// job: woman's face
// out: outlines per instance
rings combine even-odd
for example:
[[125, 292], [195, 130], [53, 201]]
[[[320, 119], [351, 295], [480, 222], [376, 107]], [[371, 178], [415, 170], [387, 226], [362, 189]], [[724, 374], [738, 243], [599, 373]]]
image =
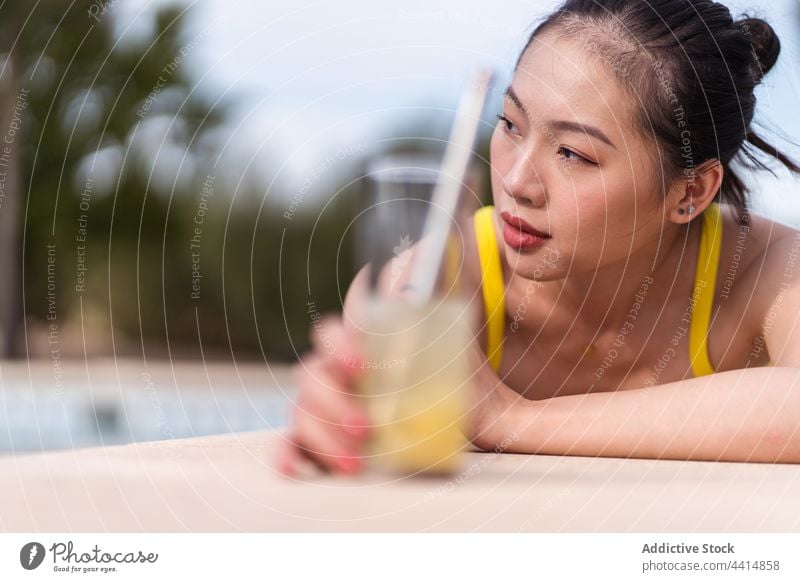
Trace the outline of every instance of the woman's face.
[[[665, 216], [659, 165], [653, 161], [655, 149], [636, 132], [633, 101], [611, 69], [578, 39], [562, 37], [544, 32], [525, 52], [504, 100], [503, 112], [491, 139], [492, 188], [498, 226], [504, 234], [501, 244], [512, 269], [527, 279], [558, 280], [569, 274], [594, 272], [600, 266], [625, 263], [627, 257], [659, 240]], [[520, 226], [508, 226], [505, 219], [517, 217], [549, 237], [543, 240], [519, 235]]]

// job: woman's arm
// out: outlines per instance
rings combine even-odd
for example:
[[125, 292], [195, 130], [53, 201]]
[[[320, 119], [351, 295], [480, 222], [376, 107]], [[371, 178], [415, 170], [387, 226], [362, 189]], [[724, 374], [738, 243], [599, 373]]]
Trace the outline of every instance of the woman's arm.
[[800, 463], [800, 368], [754, 368], [726, 372], [642, 389], [564, 396], [538, 401], [506, 397], [507, 406], [504, 414], [496, 415], [494, 426], [486, 426], [483, 441], [477, 445], [486, 448], [490, 441], [512, 443], [503, 450], [510, 452], [690, 460]]
[[565, 396], [539, 401], [527, 401], [482, 368], [480, 378], [481, 386], [492, 388], [483, 393], [473, 440], [480, 448], [491, 449], [502, 443], [511, 443], [505, 450], [510, 452], [698, 460], [800, 463], [800, 232], [772, 243], [755, 282], [759, 290], [750, 306], [763, 316], [761, 330], [774, 366], [736, 370], [641, 389]]

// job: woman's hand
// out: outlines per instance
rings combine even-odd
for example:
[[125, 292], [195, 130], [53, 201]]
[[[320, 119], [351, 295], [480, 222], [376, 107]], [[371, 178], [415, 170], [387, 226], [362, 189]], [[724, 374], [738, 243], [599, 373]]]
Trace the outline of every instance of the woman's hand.
[[358, 473], [361, 468], [360, 452], [369, 432], [367, 415], [355, 397], [355, 380], [362, 370], [361, 359], [355, 339], [346, 331], [341, 316], [323, 316], [312, 328], [312, 351], [303, 357], [294, 370], [299, 393], [287, 439], [281, 443], [276, 466], [285, 475], [295, 475], [304, 459], [310, 460], [323, 469], [350, 474]]
[[470, 431], [467, 436], [475, 446], [485, 451], [491, 451], [500, 447], [504, 450], [508, 450], [508, 443], [520, 440], [518, 425], [521, 409], [532, 403], [503, 383], [491, 367], [478, 343], [474, 341], [471, 355], [473, 368], [476, 372], [474, 378], [474, 391], [469, 418]]
[[[281, 443], [277, 457], [277, 468], [285, 475], [294, 475], [304, 461], [309, 460], [325, 470], [348, 474], [358, 473], [362, 469], [361, 452], [370, 432], [368, 416], [355, 393], [355, 381], [363, 369], [361, 353], [355, 338], [348, 333], [341, 318], [337, 316], [325, 316], [319, 320], [312, 330], [312, 351], [305, 355], [295, 367], [295, 377], [299, 392], [291, 426], [285, 440]], [[502, 382], [491, 368], [476, 340], [471, 350], [471, 360], [475, 373], [466, 437], [477, 447], [487, 451], [495, 450], [499, 446], [506, 450], [506, 444], [518, 440], [516, 420], [525, 399]]]

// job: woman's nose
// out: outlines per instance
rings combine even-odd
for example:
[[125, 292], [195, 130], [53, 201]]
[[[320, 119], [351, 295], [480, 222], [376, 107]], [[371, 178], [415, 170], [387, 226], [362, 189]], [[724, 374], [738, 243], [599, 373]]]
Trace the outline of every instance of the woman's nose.
[[538, 207], [544, 205], [546, 201], [540, 172], [535, 166], [532, 156], [520, 156], [511, 169], [503, 178], [503, 183], [506, 193], [513, 198], [518, 203]]

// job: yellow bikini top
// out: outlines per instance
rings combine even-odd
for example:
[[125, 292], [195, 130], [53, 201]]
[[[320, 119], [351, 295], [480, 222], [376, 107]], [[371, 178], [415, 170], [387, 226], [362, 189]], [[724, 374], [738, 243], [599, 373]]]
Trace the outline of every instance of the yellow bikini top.
[[[721, 209], [719, 203], [713, 203], [702, 213], [703, 220], [693, 296], [695, 302], [689, 331], [691, 364], [695, 376], [711, 375], [715, 370], [709, 361], [707, 341], [715, 290], [722, 235]], [[505, 329], [505, 291], [499, 247], [496, 239], [493, 206], [486, 206], [475, 212], [474, 222], [482, 274], [482, 285], [487, 331], [486, 355], [494, 370], [498, 371], [502, 360]]]

